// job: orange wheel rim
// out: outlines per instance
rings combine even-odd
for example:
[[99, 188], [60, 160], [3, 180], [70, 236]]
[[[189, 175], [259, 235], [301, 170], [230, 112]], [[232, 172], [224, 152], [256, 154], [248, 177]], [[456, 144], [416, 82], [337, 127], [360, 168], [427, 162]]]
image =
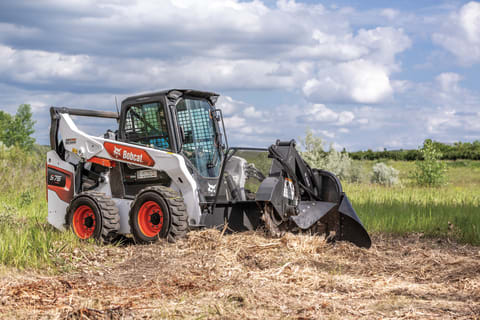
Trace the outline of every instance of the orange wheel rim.
[[96, 226], [96, 220], [95, 215], [91, 207], [87, 205], [82, 205], [77, 208], [74, 213], [73, 218], [73, 223], [72, 223], [74, 231], [77, 236], [82, 239], [86, 239], [90, 238], [93, 234]]
[[161, 230], [163, 226], [163, 213], [160, 206], [156, 202], [152, 201], [146, 201], [140, 208], [138, 215], [138, 223], [140, 230], [145, 236], [149, 237], [153, 237], [157, 235]]

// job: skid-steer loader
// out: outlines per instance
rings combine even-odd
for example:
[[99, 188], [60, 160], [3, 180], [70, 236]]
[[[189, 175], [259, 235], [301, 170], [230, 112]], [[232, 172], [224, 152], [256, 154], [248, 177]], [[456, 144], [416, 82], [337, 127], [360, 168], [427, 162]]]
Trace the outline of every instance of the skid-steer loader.
[[[50, 143], [52, 150], [47, 153], [46, 174], [49, 223], [61, 230], [70, 229], [81, 239], [93, 238], [105, 243], [130, 234], [137, 243], [152, 243], [163, 237], [172, 241], [185, 235], [188, 230], [203, 227], [217, 227], [232, 232], [262, 228], [274, 236], [290, 231], [323, 234], [331, 241], [348, 240], [361, 247], [370, 248], [371, 240], [334, 174], [320, 169], [310, 168], [296, 150], [295, 141], [277, 141], [267, 149], [253, 148], [229, 148], [221, 110], [214, 108], [219, 94], [198, 91], [174, 89], [130, 97], [122, 101], [120, 113], [79, 109], [51, 107]], [[100, 138], [81, 131], [72, 120], [76, 116], [110, 118], [118, 120], [118, 130], [109, 130]]]

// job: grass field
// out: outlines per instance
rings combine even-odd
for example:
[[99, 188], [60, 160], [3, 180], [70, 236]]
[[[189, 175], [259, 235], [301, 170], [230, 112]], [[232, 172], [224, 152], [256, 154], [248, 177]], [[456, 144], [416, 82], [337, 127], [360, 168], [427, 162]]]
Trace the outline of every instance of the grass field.
[[[428, 188], [413, 186], [409, 178], [409, 172], [414, 169], [414, 163], [404, 162], [388, 162], [400, 171], [402, 185], [397, 187], [385, 187], [367, 184], [345, 184], [344, 188], [363, 222], [369, 232], [384, 232], [398, 234], [414, 232], [429, 236], [446, 237], [460, 242], [480, 245], [480, 163], [471, 161], [449, 162], [448, 185], [438, 188]], [[33, 153], [25, 153], [19, 150], [2, 150], [0, 152], [0, 264], [4, 266], [38, 269], [53, 273], [68, 270], [70, 265], [65, 253], [72, 253], [77, 247], [92, 248], [90, 244], [78, 241], [70, 232], [61, 233], [52, 228], [46, 221], [47, 209], [45, 197], [44, 170], [44, 150], [38, 150]], [[370, 167], [375, 163], [364, 161], [363, 166]]]
[[[415, 169], [415, 164], [411, 162], [391, 162], [387, 163], [400, 171], [401, 185], [393, 187], [384, 187], [376, 185], [362, 184], [345, 184], [344, 189], [351, 200], [354, 207], [369, 231], [387, 232], [398, 234], [404, 234], [410, 232], [418, 232], [430, 236], [448, 237], [464, 243], [480, 245], [480, 162], [466, 161], [448, 162], [448, 183], [444, 187], [432, 188], [415, 186], [409, 178], [409, 173]], [[366, 161], [364, 166], [370, 166], [374, 163]]]

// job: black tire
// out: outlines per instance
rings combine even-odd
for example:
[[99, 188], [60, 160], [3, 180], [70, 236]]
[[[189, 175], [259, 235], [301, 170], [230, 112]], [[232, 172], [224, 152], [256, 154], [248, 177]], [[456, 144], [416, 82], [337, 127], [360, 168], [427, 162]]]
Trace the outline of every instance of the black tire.
[[[88, 239], [92, 238], [102, 243], [111, 243], [117, 235], [120, 228], [120, 220], [119, 211], [114, 202], [110, 197], [102, 193], [91, 191], [78, 194], [71, 202], [67, 210], [67, 223], [76, 236], [82, 239]], [[82, 211], [88, 212], [82, 215]], [[92, 210], [88, 211], [87, 207]]]
[[[176, 191], [170, 188], [161, 186], [154, 186], [142, 189], [137, 195], [133, 203], [129, 215], [129, 223], [133, 237], [137, 243], [146, 244], [156, 242], [161, 238], [165, 238], [170, 242], [174, 242], [178, 239], [186, 235], [188, 231], [188, 214], [182, 196]], [[157, 206], [152, 205], [153, 201]], [[149, 216], [150, 220], [146, 220]]]

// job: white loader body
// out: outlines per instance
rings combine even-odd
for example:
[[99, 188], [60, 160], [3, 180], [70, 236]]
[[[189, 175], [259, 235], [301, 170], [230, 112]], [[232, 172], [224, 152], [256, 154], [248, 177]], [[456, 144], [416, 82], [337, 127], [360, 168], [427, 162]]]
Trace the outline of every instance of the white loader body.
[[[87, 162], [93, 159], [102, 159], [125, 163], [151, 170], [163, 171], [170, 177], [172, 182], [170, 188], [178, 191], [183, 197], [188, 214], [188, 222], [190, 226], [196, 226], [200, 224], [201, 213], [196, 182], [186, 167], [185, 160], [182, 156], [169, 152], [144, 146], [131, 144], [89, 135], [79, 129], [75, 124], [69, 114], [59, 113], [60, 118], [58, 132], [63, 139], [65, 151], [65, 157], [69, 162], [61, 160], [57, 153], [53, 150], [47, 153], [47, 168], [58, 168], [70, 173], [72, 178], [68, 185], [59, 191], [58, 188], [49, 186], [48, 191], [48, 221], [58, 229], [63, 230], [66, 224], [66, 212], [69, 202], [75, 193], [74, 187], [75, 183], [74, 167], [71, 163]], [[120, 228], [119, 233], [126, 234], [131, 233], [128, 221], [131, 199], [112, 198], [118, 207], [120, 215]], [[111, 196], [110, 180], [107, 172], [103, 180], [95, 190]], [[69, 197], [59, 195], [65, 191], [72, 196]]]

